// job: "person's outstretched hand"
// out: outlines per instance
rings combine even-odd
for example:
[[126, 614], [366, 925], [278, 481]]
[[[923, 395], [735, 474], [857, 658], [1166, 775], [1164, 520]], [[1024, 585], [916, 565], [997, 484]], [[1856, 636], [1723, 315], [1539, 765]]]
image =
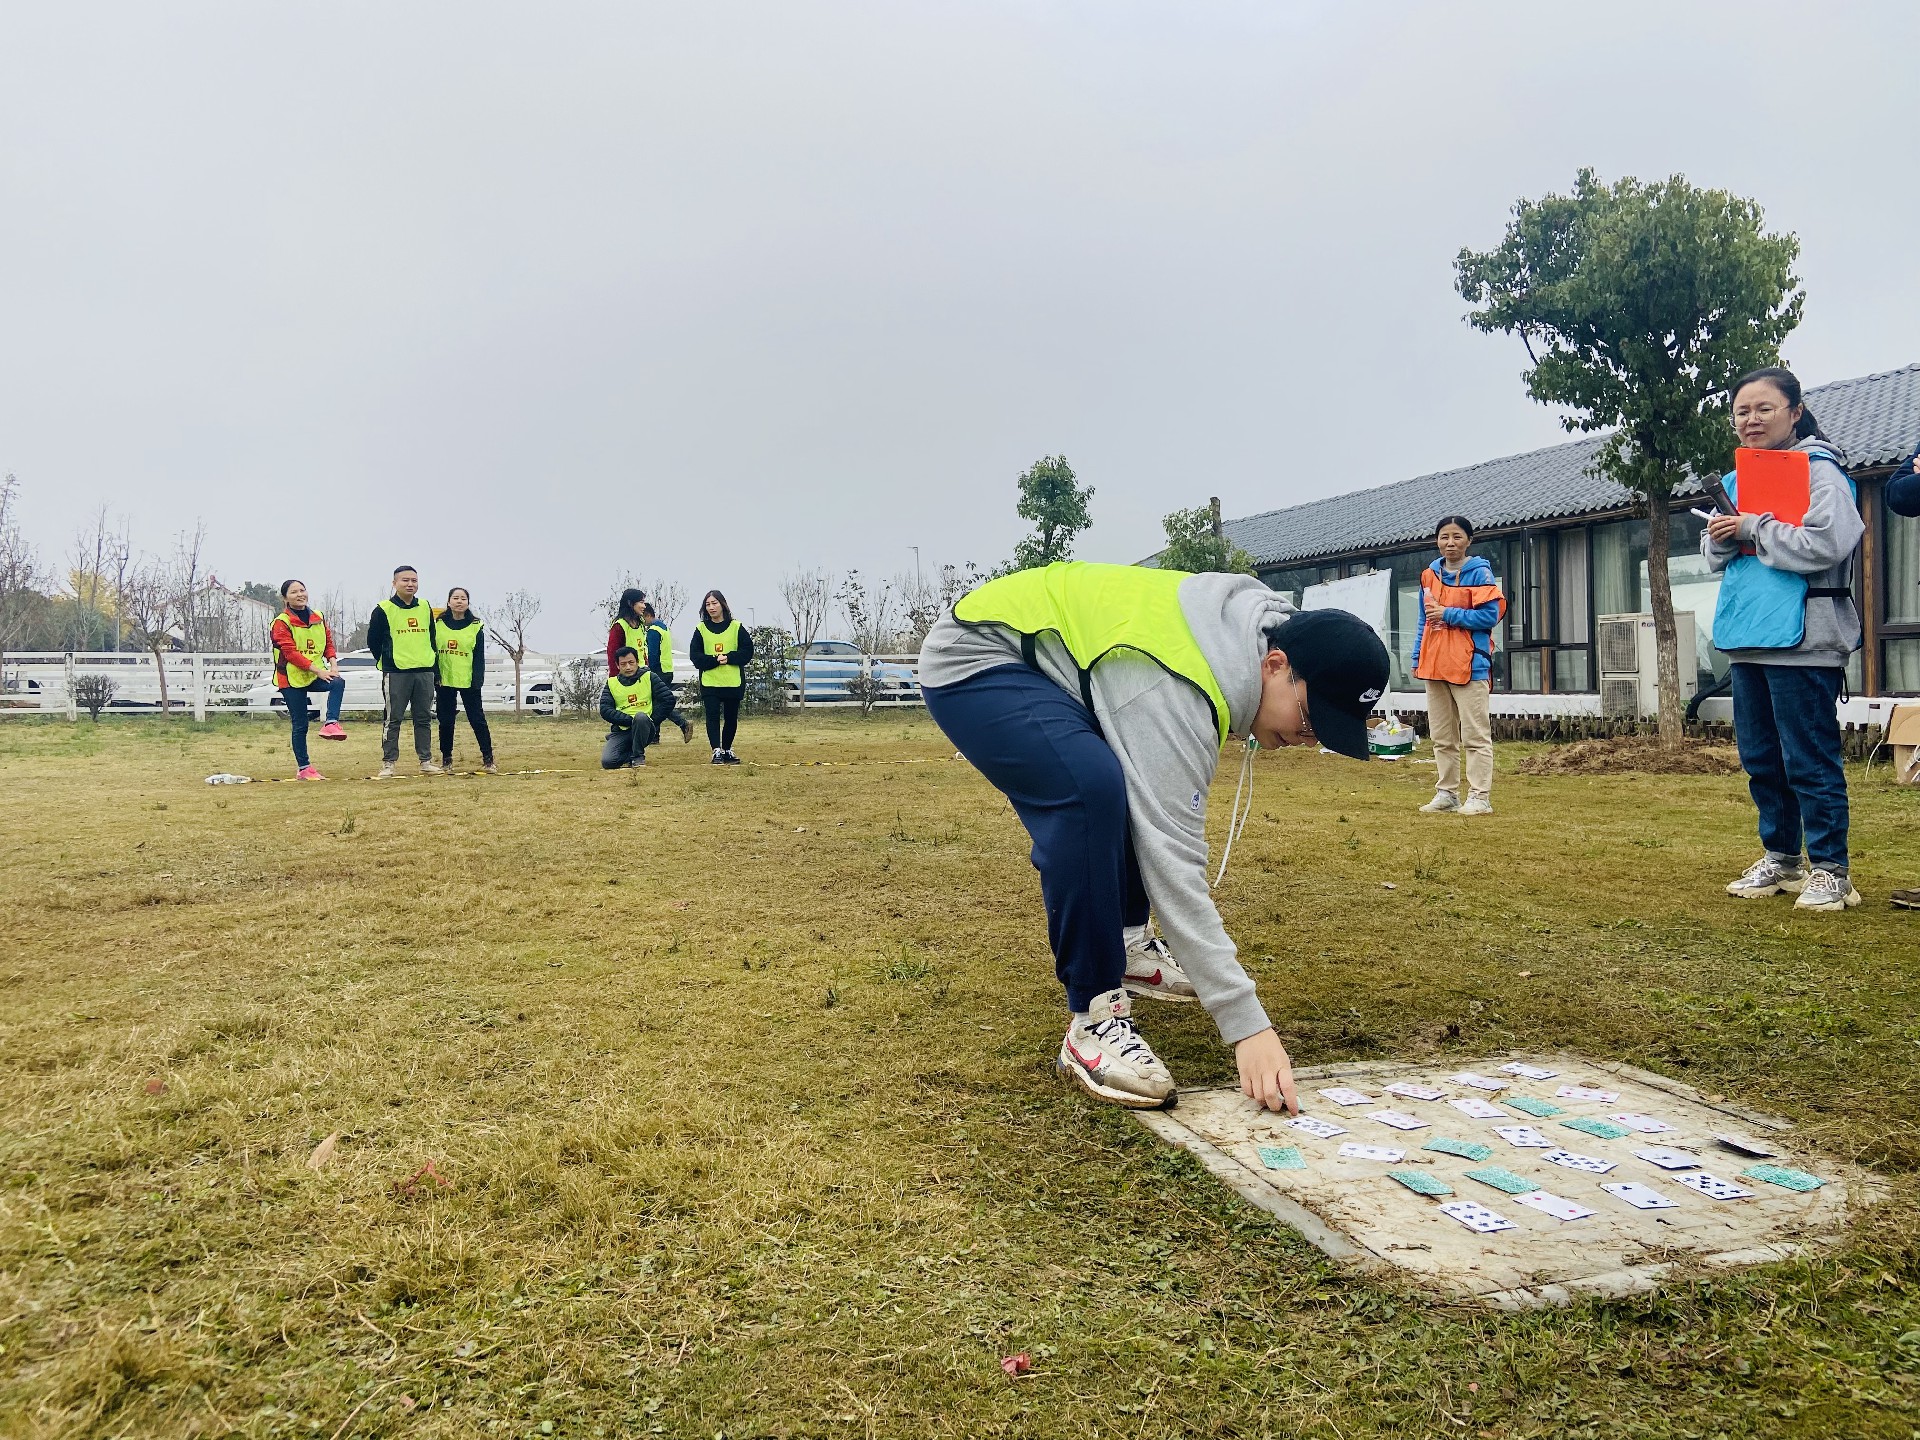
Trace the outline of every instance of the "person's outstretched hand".
[[1242, 1093], [1271, 1110], [1299, 1113], [1290, 1059], [1276, 1032], [1270, 1027], [1239, 1042], [1235, 1046]]

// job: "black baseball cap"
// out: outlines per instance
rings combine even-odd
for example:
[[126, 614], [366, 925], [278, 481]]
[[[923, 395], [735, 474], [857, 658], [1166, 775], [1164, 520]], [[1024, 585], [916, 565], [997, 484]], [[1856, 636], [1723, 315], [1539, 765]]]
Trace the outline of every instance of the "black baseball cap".
[[1368, 723], [1371, 711], [1389, 686], [1390, 657], [1378, 634], [1359, 617], [1340, 609], [1322, 609], [1298, 613], [1268, 635], [1270, 647], [1283, 650], [1293, 671], [1306, 683], [1310, 726], [1316, 739], [1329, 750], [1360, 760], [1369, 760]]

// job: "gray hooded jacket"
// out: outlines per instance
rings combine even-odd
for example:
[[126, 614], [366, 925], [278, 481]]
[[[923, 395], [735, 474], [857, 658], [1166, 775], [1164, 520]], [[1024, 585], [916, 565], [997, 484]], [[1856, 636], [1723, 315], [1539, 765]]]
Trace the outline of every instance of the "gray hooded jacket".
[[[1120, 650], [1095, 663], [1090, 681], [1095, 715], [1124, 772], [1132, 839], [1144, 884], [1161, 928], [1226, 1044], [1237, 1043], [1271, 1025], [1222, 923], [1207, 884], [1206, 804], [1221, 752], [1211, 706], [1198, 689], [1138, 652]], [[1229, 728], [1244, 734], [1258, 709], [1267, 632], [1291, 614], [1291, 603], [1249, 575], [1203, 574], [1183, 580], [1178, 592], [1182, 611], [1229, 705]], [[926, 686], [951, 685], [993, 668], [1022, 662], [1020, 635], [1004, 626], [961, 624], [949, 611], [931, 630], [921, 652], [920, 678]], [[1081, 697], [1078, 668], [1059, 638], [1048, 633], [1036, 641], [1036, 658], [1042, 672], [1075, 698]]]
[[[1713, 573], [1723, 572], [1741, 552], [1742, 543], [1753, 545], [1757, 559], [1769, 567], [1803, 575], [1812, 589], [1842, 589], [1851, 585], [1852, 558], [1866, 529], [1845, 473], [1826, 458], [1814, 458], [1810, 468], [1810, 499], [1803, 525], [1796, 525], [1765, 515], [1743, 515], [1738, 541], [1719, 544], [1703, 532], [1700, 549]], [[1726, 652], [1733, 662], [1809, 667], [1843, 667], [1862, 641], [1861, 620], [1851, 597], [1809, 596], [1806, 601], [1804, 632], [1800, 645], [1792, 649], [1737, 649]], [[1827, 450], [1845, 460], [1845, 453], [1831, 441], [1800, 439], [1789, 448], [1802, 451]]]

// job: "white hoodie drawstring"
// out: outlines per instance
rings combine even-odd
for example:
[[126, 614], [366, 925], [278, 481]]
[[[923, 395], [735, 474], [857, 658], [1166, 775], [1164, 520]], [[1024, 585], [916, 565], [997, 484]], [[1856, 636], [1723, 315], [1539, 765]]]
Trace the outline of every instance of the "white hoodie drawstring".
[[[1225, 875], [1233, 846], [1250, 816], [1253, 794], [1251, 767], [1254, 754], [1258, 747], [1256, 740], [1249, 735], [1230, 813], [1228, 832], [1220, 867], [1209, 888], [1218, 888]], [[1245, 809], [1240, 808], [1243, 789], [1245, 793]]]

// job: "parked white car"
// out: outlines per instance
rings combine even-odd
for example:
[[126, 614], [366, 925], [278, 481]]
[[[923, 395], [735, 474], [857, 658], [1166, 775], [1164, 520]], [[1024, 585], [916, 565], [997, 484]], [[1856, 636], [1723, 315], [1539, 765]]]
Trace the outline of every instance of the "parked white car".
[[[343, 705], [345, 711], [379, 711], [385, 708], [380, 674], [371, 651], [361, 650], [338, 655], [337, 662], [346, 683]], [[483, 700], [489, 711], [511, 711], [514, 707], [513, 674], [511, 663], [491, 662], [483, 689]], [[554, 712], [553, 677], [549, 670], [526, 670], [522, 676], [522, 701], [525, 709], [547, 715]], [[247, 710], [257, 713], [284, 713], [285, 703], [279, 689], [269, 682], [252, 687], [246, 694]], [[320, 716], [318, 703], [309, 703], [310, 716]]]

